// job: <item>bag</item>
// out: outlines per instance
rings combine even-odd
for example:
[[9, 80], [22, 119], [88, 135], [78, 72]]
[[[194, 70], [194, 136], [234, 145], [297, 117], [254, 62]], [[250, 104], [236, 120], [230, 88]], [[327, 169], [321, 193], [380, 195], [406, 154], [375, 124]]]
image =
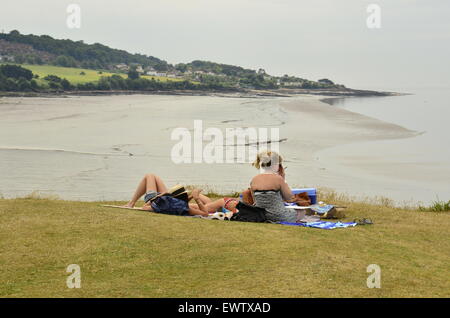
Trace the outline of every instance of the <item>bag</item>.
[[159, 196], [151, 200], [151, 206], [154, 212], [166, 214], [171, 215], [188, 215], [189, 209], [188, 203], [186, 201], [173, 197], [169, 194], [165, 195]]
[[297, 204], [299, 206], [310, 206], [311, 204], [311, 200], [307, 192], [301, 192], [303, 193], [298, 193], [294, 195], [292, 199], [286, 202]]
[[266, 222], [267, 220], [266, 215], [267, 211], [263, 208], [258, 207], [250, 205], [247, 204], [240, 201], [236, 206], [236, 209], [239, 211], [231, 217], [231, 221], [254, 222]]

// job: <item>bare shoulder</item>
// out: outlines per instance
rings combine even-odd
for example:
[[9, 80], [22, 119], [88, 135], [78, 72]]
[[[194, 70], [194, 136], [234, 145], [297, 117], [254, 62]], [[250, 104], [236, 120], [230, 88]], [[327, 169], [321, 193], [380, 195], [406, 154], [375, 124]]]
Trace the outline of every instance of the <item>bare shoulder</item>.
[[283, 184], [284, 184], [284, 180], [280, 175], [274, 174], [260, 174], [252, 178], [251, 184], [254, 186], [263, 188], [277, 188]]

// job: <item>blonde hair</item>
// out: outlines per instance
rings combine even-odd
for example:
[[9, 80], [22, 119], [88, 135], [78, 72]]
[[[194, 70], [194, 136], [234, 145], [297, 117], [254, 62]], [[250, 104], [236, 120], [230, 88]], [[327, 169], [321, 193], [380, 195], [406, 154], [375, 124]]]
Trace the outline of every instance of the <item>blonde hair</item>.
[[251, 165], [258, 169], [263, 168], [268, 168], [272, 166], [274, 164], [282, 164], [283, 160], [282, 156], [278, 154], [278, 153], [274, 151], [265, 150], [258, 153], [256, 159]]

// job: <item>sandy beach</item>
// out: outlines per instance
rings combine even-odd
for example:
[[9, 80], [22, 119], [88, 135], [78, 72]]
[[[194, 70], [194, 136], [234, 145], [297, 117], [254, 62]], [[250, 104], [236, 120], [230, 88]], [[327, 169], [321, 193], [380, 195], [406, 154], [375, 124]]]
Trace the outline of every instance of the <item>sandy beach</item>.
[[[293, 140], [295, 149], [304, 149], [305, 151], [297, 151], [296, 165], [303, 166], [301, 180], [305, 180], [307, 185], [313, 182], [324, 187], [328, 187], [360, 198], [378, 196], [390, 198], [401, 204], [412, 204], [445, 198], [450, 191], [448, 180], [450, 176], [450, 168], [443, 152], [441, 158], [431, 156], [422, 145], [424, 141], [416, 139], [426, 137], [423, 132], [413, 131], [400, 126], [376, 119], [321, 102], [315, 97], [309, 101], [305, 99], [295, 102], [282, 103], [283, 107], [298, 114], [293, 117], [301, 123], [296, 130], [301, 137]], [[309, 136], [315, 143], [308, 142], [304, 136]]]
[[[416, 168], [406, 166], [399, 168], [374, 156], [372, 146], [379, 142], [400, 140], [417, 136], [418, 132], [321, 102], [321, 96], [305, 95], [287, 98], [236, 98], [197, 96], [130, 95], [126, 96], [89, 96], [62, 98], [0, 98], [0, 153], [2, 157], [0, 172], [4, 176], [0, 185], [0, 193], [5, 197], [23, 196], [37, 190], [44, 194], [55, 194], [64, 199], [87, 200], [126, 200], [143, 174], [150, 172], [158, 174], [170, 185], [177, 183], [198, 185], [210, 190], [226, 193], [243, 190], [256, 172], [249, 164], [174, 164], [170, 156], [175, 141], [171, 140], [171, 132], [179, 126], [192, 131], [194, 120], [203, 120], [203, 129], [214, 127], [224, 131], [228, 128], [243, 127], [275, 127], [280, 129], [280, 150], [286, 158], [287, 180], [292, 186], [326, 187], [358, 196], [387, 196], [399, 201], [418, 198], [423, 189], [411, 185], [411, 176]], [[351, 151], [345, 147], [353, 147]]]
[[292, 128], [296, 130], [292, 132], [291, 142], [294, 142], [299, 158], [307, 160], [313, 159], [316, 152], [323, 149], [344, 144], [374, 140], [407, 138], [416, 136], [418, 133], [397, 125], [382, 121], [340, 108], [328, 105], [320, 100], [324, 97], [318, 96], [305, 96], [293, 101], [280, 102], [281, 106], [291, 114], [290, 119], [293, 123]]

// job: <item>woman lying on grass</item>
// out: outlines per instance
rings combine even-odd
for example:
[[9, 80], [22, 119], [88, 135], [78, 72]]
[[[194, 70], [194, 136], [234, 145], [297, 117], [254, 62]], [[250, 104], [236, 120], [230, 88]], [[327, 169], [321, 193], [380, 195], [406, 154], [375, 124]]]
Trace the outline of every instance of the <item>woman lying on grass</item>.
[[161, 178], [153, 174], [146, 174], [140, 182], [132, 198], [124, 207], [133, 208], [138, 200], [143, 196], [145, 203], [142, 209], [149, 211], [157, 212], [176, 215], [196, 215], [207, 216], [211, 213], [215, 212], [220, 208], [224, 207], [235, 213], [238, 200], [233, 198], [225, 198], [214, 201], [199, 192], [203, 191], [199, 189], [193, 189], [188, 199], [188, 201], [193, 198], [196, 204], [189, 204], [181, 199], [171, 200], [173, 205], [173, 211], [169, 213], [158, 211], [158, 206], [152, 205], [151, 201], [159, 195], [162, 194], [167, 193], [168, 190]]
[[207, 211], [210, 213], [214, 213], [221, 210], [223, 208], [231, 212], [236, 213], [237, 211], [236, 207], [240, 200], [237, 198], [226, 197], [213, 201], [206, 196], [199, 194], [203, 190], [195, 189], [192, 192], [192, 197], [196, 202], [198, 204], [190, 204], [193, 208], [197, 208], [203, 211]]
[[205, 196], [200, 195], [200, 189], [194, 189], [191, 195], [197, 203], [197, 206], [189, 205], [186, 201], [179, 199], [172, 199], [170, 203], [173, 207], [171, 212], [160, 212], [156, 205], [152, 205], [151, 201], [160, 195], [168, 192], [168, 190], [161, 178], [153, 174], [146, 174], [140, 182], [132, 198], [124, 207], [128, 207], [133, 208], [138, 200], [143, 196], [144, 196], [145, 205], [141, 208], [147, 211], [159, 212], [165, 214], [182, 215], [195, 215], [208, 216], [208, 211], [204, 209], [198, 208], [204, 206], [204, 204], [209, 203], [211, 200]]

